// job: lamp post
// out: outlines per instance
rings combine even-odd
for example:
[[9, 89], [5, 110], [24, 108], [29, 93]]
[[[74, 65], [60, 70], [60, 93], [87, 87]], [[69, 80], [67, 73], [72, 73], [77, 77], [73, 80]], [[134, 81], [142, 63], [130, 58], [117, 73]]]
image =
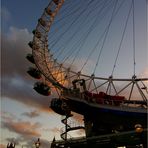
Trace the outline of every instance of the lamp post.
[[38, 148], [40, 147], [41, 143], [40, 144], [40, 139], [38, 137], [38, 139], [35, 143], [35, 147]]

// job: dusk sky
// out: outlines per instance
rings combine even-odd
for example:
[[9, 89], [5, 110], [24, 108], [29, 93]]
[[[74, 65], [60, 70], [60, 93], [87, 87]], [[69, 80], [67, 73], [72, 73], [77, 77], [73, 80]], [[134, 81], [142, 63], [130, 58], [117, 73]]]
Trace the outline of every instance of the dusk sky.
[[9, 142], [14, 141], [19, 144], [17, 147], [27, 144], [32, 145], [37, 139], [39, 137], [41, 138], [42, 146], [46, 147], [53, 138], [60, 139], [60, 131], [63, 126], [61, 122], [61, 116], [53, 112], [49, 109], [50, 97], [45, 97], [36, 93], [33, 89], [33, 84], [36, 82], [26, 72], [30, 64], [25, 58], [27, 53], [31, 53], [31, 50], [28, 46], [28, 42], [32, 40], [32, 31], [36, 26], [38, 18], [40, 17], [44, 9], [47, 5], [49, 1], [47, 0], [37, 0], [25, 1], [15, 0], [13, 1], [3, 0], [1, 9], [2, 23], [1, 37], [2, 45], [2, 59], [1, 63], [2, 67], [2, 74], [1, 81], [2, 85], [1, 104], [1, 138], [1, 143], [0, 147], [4, 147]]
[[[25, 58], [27, 53], [31, 53], [31, 50], [28, 46], [28, 42], [32, 40], [33, 36], [32, 34], [32, 30], [35, 29], [38, 20], [43, 12], [44, 8], [49, 4], [49, 0], [2, 0], [1, 7], [1, 50], [1, 108], [1, 136], [0, 147], [5, 148], [8, 142], [15, 141], [18, 146], [16, 147], [21, 147], [21, 145], [30, 145], [30, 148], [39, 136], [40, 140], [41, 138], [42, 147], [46, 148], [49, 143], [53, 138], [60, 139], [60, 129], [65, 126], [61, 122], [61, 116], [53, 112], [49, 107], [50, 102], [52, 97], [45, 97], [37, 93], [33, 89], [33, 85], [36, 81], [29, 76], [26, 72], [30, 64]], [[147, 35], [147, 24], [145, 20], [143, 25], [142, 23], [143, 19], [147, 18], [146, 13], [146, 0], [135, 0], [137, 4], [134, 6], [141, 8], [136, 11], [138, 16], [136, 21], [141, 23], [137, 23], [137, 27], [139, 31], [135, 33], [139, 35], [136, 39], [139, 41], [137, 45], [138, 50], [137, 51], [137, 59], [140, 64], [137, 64], [136, 74], [139, 76], [148, 78], [148, 58]], [[116, 75], [120, 78], [120, 74], [126, 77], [132, 77], [132, 73], [130, 68], [128, 64], [129, 60], [128, 50], [126, 50], [120, 55], [122, 61], [120, 66], [120, 70], [116, 71]], [[111, 69], [109, 64], [108, 66], [106, 60], [99, 68], [102, 69], [102, 73], [96, 70], [96, 74], [109, 76], [110, 72], [106, 73], [106, 68], [108, 71]], [[83, 118], [76, 114], [73, 120], [77, 122]], [[77, 131], [72, 135], [79, 136], [84, 136], [83, 132]], [[86, 70], [90, 75], [93, 70], [86, 67]], [[106, 52], [106, 58], [112, 59], [108, 56], [113, 52]], [[91, 63], [90, 64], [94, 65], [94, 61], [92, 60], [95, 56], [94, 52], [94, 57], [92, 56]], [[127, 69], [122, 68], [123, 65], [127, 65]], [[57, 48], [55, 45], [55, 50], [62, 45], [57, 45]], [[125, 44], [127, 48], [132, 47]], [[110, 46], [109, 42], [106, 48]], [[128, 69], [130, 69], [128, 75], [127, 73]], [[113, 30], [116, 28], [112, 28], [112, 31], [117, 31]], [[101, 68], [107, 66], [105, 69]], [[71, 3], [74, 0], [70, 0]], [[85, 45], [89, 47], [89, 44]], [[77, 66], [80, 63], [76, 63]], [[83, 2], [85, 0], [80, 0]], [[74, 2], [77, 3], [77, 0]], [[83, 58], [85, 59], [85, 55]]]

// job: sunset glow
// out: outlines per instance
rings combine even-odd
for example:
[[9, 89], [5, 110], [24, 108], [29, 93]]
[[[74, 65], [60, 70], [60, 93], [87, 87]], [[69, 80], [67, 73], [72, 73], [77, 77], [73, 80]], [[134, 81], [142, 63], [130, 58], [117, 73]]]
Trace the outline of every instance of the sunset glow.
[[[106, 93], [114, 89], [114, 94], [118, 96], [123, 96], [128, 100], [129, 96], [133, 99], [137, 100], [141, 99], [143, 95], [148, 96], [148, 81], [141, 82], [139, 81], [135, 83], [134, 80], [121, 82], [113, 81], [117, 87], [111, 88], [108, 84], [112, 80], [108, 78], [122, 79], [120, 78], [131, 79], [135, 75], [139, 78], [148, 78], [148, 58], [147, 35], [145, 31], [147, 23], [143, 20], [146, 18], [146, 11], [145, 4], [138, 2], [146, 0], [136, 0], [136, 12], [137, 16], [135, 19], [137, 23], [135, 27], [137, 31], [135, 40], [139, 42], [136, 43], [135, 57], [131, 56], [133, 53], [133, 34], [128, 33], [132, 30], [132, 19], [129, 19], [125, 33], [125, 39], [123, 36], [123, 43], [121, 47], [119, 41], [122, 40], [121, 29], [124, 33], [123, 21], [127, 13], [124, 17], [124, 11], [129, 12], [129, 0], [125, 0], [125, 2], [120, 12], [121, 18], [115, 15], [115, 20], [114, 24], [110, 24], [110, 29], [108, 32], [110, 40], [107, 37], [106, 27], [103, 35], [104, 26], [110, 16], [110, 12], [103, 18], [105, 14], [103, 11], [101, 18], [100, 16], [101, 21], [95, 22], [93, 16], [93, 12], [98, 13], [98, 9], [88, 12], [77, 18], [78, 13], [82, 12], [77, 3], [78, 1], [82, 7], [83, 5], [80, 3], [84, 2], [84, 8], [86, 7], [85, 0], [80, 1], [81, 0], [65, 0], [66, 1], [66, 5], [58, 14], [49, 33], [49, 48], [52, 52], [56, 61], [59, 65], [56, 67], [52, 67], [53, 58], [48, 61], [45, 60], [49, 71], [52, 79], [59, 84], [69, 92], [74, 87], [72, 81], [82, 73], [81, 80], [85, 77], [87, 86], [92, 93], [99, 93], [98, 88]], [[65, 130], [65, 125], [61, 122], [64, 117], [56, 113], [50, 108], [51, 100], [54, 98], [64, 97], [59, 95], [62, 91], [62, 89], [55, 86], [57, 83], [53, 84], [43, 74], [40, 79], [34, 79], [28, 75], [27, 71], [28, 67], [37, 67], [25, 59], [25, 57], [29, 52], [33, 55], [32, 50], [28, 45], [29, 41], [33, 40], [32, 30], [34, 30], [43, 12], [48, 5], [49, 0], [33, 0], [29, 1], [11, 0], [2, 0], [1, 9], [1, 16], [2, 18], [1, 29], [1, 93], [0, 109], [1, 123], [0, 148], [6, 148], [7, 144], [11, 142], [16, 142], [16, 148], [23, 147], [32, 148], [39, 137], [41, 142], [41, 148], [48, 148], [54, 138], [57, 140], [61, 140], [62, 130]], [[51, 90], [51, 94], [47, 97], [36, 92], [33, 88], [36, 82], [42, 82], [48, 85]], [[72, 112], [73, 116], [68, 119], [68, 124], [74, 124], [78, 126], [84, 126], [84, 116], [77, 113]], [[79, 130], [69, 132], [70, 137], [84, 137], [85, 133], [84, 129], [77, 129]], [[72, 17], [66, 14], [72, 8], [68, 7], [66, 12], [64, 8], [68, 6], [68, 1], [70, 6], [73, 1], [73, 7], [79, 7], [76, 9], [73, 8]], [[82, 82], [78, 82], [78, 91], [80, 93], [85, 92], [85, 89], [81, 92]], [[102, 24], [96, 29], [91, 23], [93, 22]], [[72, 28], [69, 32], [65, 28], [73, 25], [76, 28]], [[110, 9], [113, 3], [109, 3], [104, 9]], [[106, 79], [100, 80], [99, 77], [108, 79], [108, 83], [106, 83]], [[99, 44], [96, 39], [102, 37]], [[91, 22], [86, 16], [92, 17]], [[81, 42], [86, 36], [86, 42]], [[81, 52], [78, 47], [83, 47]], [[114, 76], [112, 68], [115, 69]], [[77, 19], [77, 24], [75, 24], [76, 21], [72, 19]], [[128, 17], [132, 18], [132, 13]], [[92, 32], [89, 30], [92, 26]], [[137, 64], [134, 60], [134, 57], [137, 61]], [[124, 146], [117, 148], [126, 148]], [[93, 3], [90, 7], [95, 6]], [[119, 0], [120, 4], [121, 4], [122, 0]], [[117, 23], [119, 27], [115, 27]], [[138, 82], [138, 86], [134, 85]], [[119, 95], [116, 91], [120, 91]], [[112, 92], [107, 96], [112, 95]], [[79, 28], [81, 24], [83, 27]], [[65, 18], [62, 20], [63, 15]], [[68, 23], [71, 21], [70, 26]], [[81, 32], [77, 31], [78, 28]], [[141, 89], [142, 93], [138, 90]], [[56, 45], [52, 44], [56, 42]], [[57, 35], [59, 31], [59, 36]]]

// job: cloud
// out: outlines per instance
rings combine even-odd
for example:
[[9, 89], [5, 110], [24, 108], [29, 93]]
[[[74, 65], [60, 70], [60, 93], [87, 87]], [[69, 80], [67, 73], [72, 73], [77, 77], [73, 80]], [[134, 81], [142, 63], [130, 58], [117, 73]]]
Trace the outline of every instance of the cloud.
[[33, 86], [32, 86], [34, 83], [26, 80], [18, 76], [18, 77], [3, 78], [2, 81], [2, 97], [3, 97], [18, 101], [26, 105], [31, 108], [34, 107], [39, 110], [44, 112], [48, 112], [50, 111], [49, 107], [50, 101], [51, 99], [49, 97], [45, 97], [38, 94], [33, 90]]
[[2, 20], [7, 21], [9, 21], [11, 18], [11, 14], [8, 10], [7, 8], [3, 7], [1, 9], [1, 14]]
[[76, 124], [77, 122], [78, 126], [79, 124], [83, 125], [84, 121], [83, 119], [84, 119], [83, 115], [77, 114], [79, 113], [72, 112], [73, 115], [72, 118]]
[[54, 133], [58, 133], [61, 132], [60, 128], [55, 127], [55, 128], [50, 129], [50, 131]]
[[[1, 118], [1, 127], [10, 131], [17, 134], [16, 135], [14, 139], [14, 137], [5, 138], [6, 141], [10, 143], [11, 142], [15, 142], [17, 147], [21, 147], [23, 143], [24, 148], [25, 147], [32, 148], [32, 147], [39, 137], [41, 142], [42, 148], [45, 148], [50, 147], [50, 142], [45, 139], [42, 139], [40, 131], [42, 130], [43, 126], [41, 123], [37, 122], [32, 123], [28, 121], [25, 121], [19, 118], [13, 114], [8, 112], [3, 112], [3, 110], [0, 114]], [[36, 110], [35, 110], [30, 113], [36, 113]], [[7, 146], [2, 144], [2, 146], [6, 147]], [[29, 113], [28, 111], [27, 113]]]
[[147, 67], [141, 72], [140, 77], [144, 78], [148, 78], [148, 67]]
[[1, 38], [2, 47], [1, 45], [2, 51], [2, 61], [1, 59], [2, 65], [2, 76], [8, 77], [12, 77], [16, 75], [26, 76], [25, 71], [26, 71], [29, 64], [25, 58], [26, 54], [30, 52], [32, 52], [31, 51], [27, 45], [28, 41], [32, 39], [32, 35], [29, 33], [27, 29], [19, 29], [12, 27], [10, 27], [9, 31], [10, 32], [6, 34], [2, 34], [2, 40]]
[[5, 148], [7, 147], [3, 144], [0, 144], [0, 148]]
[[37, 122], [35, 123], [31, 123], [28, 121], [24, 121], [20, 119], [13, 118], [12, 119], [11, 114], [4, 114], [2, 117], [2, 127], [7, 129], [12, 132], [19, 134], [20, 136], [27, 137], [39, 137], [42, 135], [38, 132], [39, 131], [37, 130], [41, 128], [41, 124]]
[[84, 129], [80, 129], [76, 131], [77, 135], [82, 136], [86, 135], [85, 134], [85, 133]]
[[21, 114], [25, 116], [26, 116], [30, 118], [32, 118], [40, 116], [40, 113], [36, 110], [29, 112], [25, 112]]
[[33, 39], [32, 38], [32, 34], [26, 29], [19, 29], [14, 27], [10, 27], [9, 30], [10, 31], [6, 34], [2, 34], [2, 40], [1, 38], [2, 48], [2, 54], [1, 67], [2, 73], [1, 71], [2, 78], [1, 82], [2, 86], [2, 94], [1, 94], [3, 98], [7, 98], [18, 101], [30, 107], [36, 107], [38, 110], [46, 112], [52, 111], [49, 108], [50, 101], [50, 97], [45, 97], [40, 95], [33, 90], [33, 86], [36, 80], [32, 79], [26, 72], [29, 66], [32, 64], [28, 62], [25, 57], [27, 53], [31, 53], [31, 49], [28, 46], [28, 42]]
[[[32, 123], [28, 121], [24, 121], [21, 119], [16, 118], [16, 116], [14, 114], [6, 112], [1, 112], [1, 117], [2, 121], [1, 122], [2, 128], [6, 129], [16, 134], [15, 138], [13, 137], [6, 138], [7, 143], [10, 142], [15, 142], [17, 147], [18, 145], [20, 146], [23, 142], [23, 145], [29, 147], [27, 148], [32, 148], [32, 146], [37, 140], [37, 138], [41, 137], [41, 135], [39, 131], [41, 131], [42, 127], [42, 125], [38, 122]], [[49, 147], [50, 143], [50, 142], [44, 139], [41, 139], [41, 144], [43, 148], [45, 148]]]

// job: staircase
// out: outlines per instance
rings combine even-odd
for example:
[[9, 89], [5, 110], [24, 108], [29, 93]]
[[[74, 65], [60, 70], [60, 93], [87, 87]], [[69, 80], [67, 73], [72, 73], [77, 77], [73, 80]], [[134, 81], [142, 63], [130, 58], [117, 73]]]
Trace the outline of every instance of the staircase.
[[61, 131], [61, 138], [65, 141], [67, 141], [67, 139], [71, 139], [73, 137], [69, 135], [68, 132], [71, 131], [77, 130], [80, 129], [85, 129], [84, 126], [85, 125], [81, 125], [83, 124], [78, 122], [71, 120], [73, 119], [68, 119], [72, 116], [63, 116], [63, 119], [60, 121], [66, 126], [62, 128]]

